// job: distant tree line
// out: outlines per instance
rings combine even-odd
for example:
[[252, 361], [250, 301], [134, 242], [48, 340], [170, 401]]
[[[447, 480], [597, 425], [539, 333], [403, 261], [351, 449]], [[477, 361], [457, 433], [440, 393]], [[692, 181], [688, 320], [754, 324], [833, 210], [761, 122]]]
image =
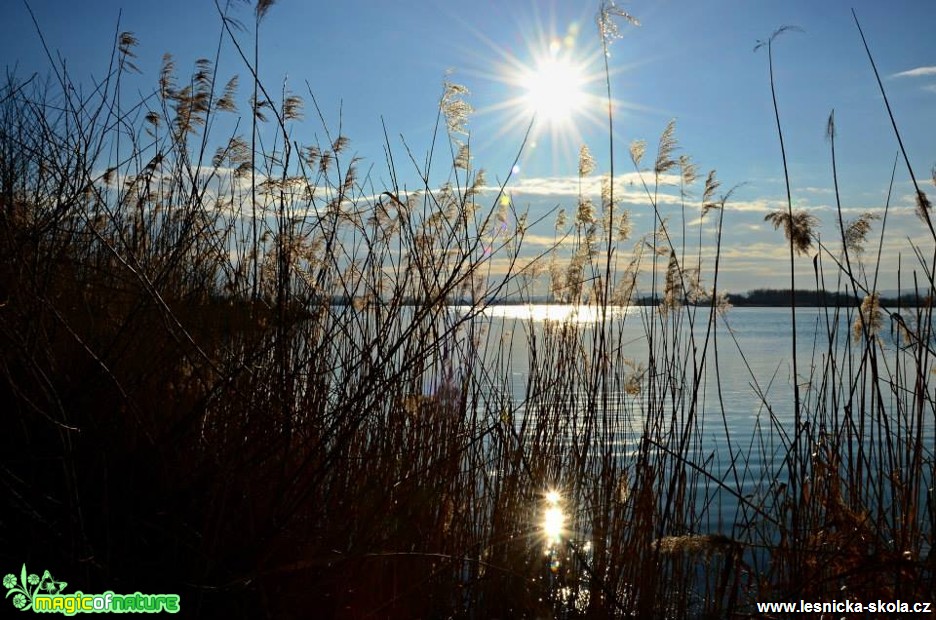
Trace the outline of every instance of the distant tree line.
[[[759, 288], [744, 293], [725, 293], [726, 298], [732, 306], [742, 307], [746, 306], [790, 307], [790, 290], [786, 289]], [[840, 306], [860, 306], [865, 296], [860, 291], [858, 297], [852, 293], [807, 289], [797, 289], [795, 297], [797, 306], [809, 307]], [[930, 296], [908, 293], [900, 295], [880, 295], [879, 304], [885, 308], [927, 306], [933, 301]], [[550, 304], [563, 304], [547, 294], [527, 297], [492, 297], [486, 302], [499, 305]], [[637, 306], [654, 306], [662, 303], [662, 297], [658, 295], [637, 295], [631, 303]], [[331, 303], [339, 305], [353, 305], [353, 298], [346, 296], [332, 296]], [[450, 304], [470, 304], [475, 302], [469, 298], [454, 297], [446, 301]], [[404, 305], [421, 305], [427, 301], [409, 297], [400, 301]], [[710, 300], [703, 300], [692, 302], [684, 298], [680, 303], [687, 305], [706, 306], [710, 304]]]
[[[728, 293], [729, 302], [734, 306], [771, 306], [786, 307], [790, 305], [791, 298], [789, 289], [773, 289], [763, 288], [741, 293]], [[837, 306], [860, 305], [864, 296], [860, 294], [857, 298], [853, 293], [837, 292], [832, 292], [824, 290], [815, 290], [797, 289], [795, 296], [797, 306]], [[890, 307], [899, 306], [912, 306], [925, 305], [930, 302], [929, 298], [910, 293], [897, 296], [882, 296], [879, 301], [881, 305]]]
[[[744, 293], [728, 293], [726, 297], [732, 306], [741, 307], [748, 306], [789, 307], [791, 300], [789, 289], [758, 288]], [[805, 289], [797, 289], [795, 297], [797, 306], [812, 307], [835, 306], [859, 306], [864, 298], [863, 294], [856, 296], [852, 293]], [[897, 296], [881, 296], [879, 300], [880, 305], [886, 307], [912, 307], [929, 305], [932, 301], [931, 297], [910, 293]], [[641, 306], [657, 305], [662, 302], [660, 296], [639, 296], [633, 304]], [[693, 305], [708, 306], [709, 301], [702, 301]], [[684, 300], [687, 305], [692, 305]]]
[[[781, 307], [790, 306], [791, 298], [790, 289], [770, 289], [764, 288], [737, 294], [729, 294], [729, 302], [735, 306], [777, 306]], [[840, 306], [857, 305], [861, 303], [861, 299], [855, 297], [852, 293], [832, 292], [821, 290], [805, 290], [797, 289], [795, 296], [797, 306]]]

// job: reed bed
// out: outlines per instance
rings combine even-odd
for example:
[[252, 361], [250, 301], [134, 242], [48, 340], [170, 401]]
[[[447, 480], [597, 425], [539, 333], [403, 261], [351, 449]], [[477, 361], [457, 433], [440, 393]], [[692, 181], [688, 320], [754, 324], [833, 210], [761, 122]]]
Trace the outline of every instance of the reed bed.
[[[248, 109], [239, 111], [238, 80], [217, 75], [216, 60], [201, 59], [183, 81], [167, 55], [154, 97], [129, 102], [121, 82], [133, 67], [135, 37], [119, 34], [107, 79], [85, 96], [54, 61], [48, 83], [9, 77], [0, 94], [0, 312], [4, 432], [0, 437], [4, 562], [48, 566], [87, 591], [179, 592], [186, 614], [233, 617], [716, 617], [753, 615], [757, 600], [927, 600], [934, 590], [931, 306], [886, 309], [878, 303], [876, 261], [862, 262], [876, 218], [883, 238], [888, 210], [838, 227], [840, 241], [818, 240], [811, 217], [788, 210], [768, 216], [797, 252], [815, 256], [816, 288], [850, 292], [855, 305], [825, 305], [812, 343], [793, 343], [793, 357], [807, 360], [783, 394], [750, 373], [764, 415], [754, 437], [732, 436], [720, 391], [718, 351], [741, 347], [728, 329], [730, 310], [717, 285], [722, 219], [732, 194], [677, 151], [675, 124], [665, 127], [651, 162], [641, 141], [629, 148], [655, 218], [652, 231], [633, 231], [609, 170], [598, 205], [583, 192], [570, 222], [560, 213], [554, 249], [532, 259], [522, 251], [527, 217], [471, 163], [467, 91], [453, 82], [444, 83], [433, 149], [422, 163], [387, 141], [387, 187], [362, 174], [348, 137], [331, 133], [311, 94], [270, 97], [253, 54], [270, 1], [257, 4], [253, 47], [221, 17], [250, 78]], [[510, 336], [495, 330], [489, 307], [494, 299], [529, 296], [539, 282], [557, 298], [593, 311], [596, 321], [512, 322]], [[934, 245], [912, 248], [918, 262], [901, 284], [928, 299], [934, 290]], [[661, 185], [673, 181], [685, 189], [682, 222], [672, 223], [659, 207]], [[323, 142], [301, 145], [290, 129], [304, 113], [321, 117]], [[219, 116], [249, 114], [248, 135], [219, 136]], [[609, 45], [618, 20], [637, 21], [605, 3], [599, 36]], [[513, 383], [518, 346], [527, 352], [522, 396]], [[646, 337], [638, 355], [622, 334], [636, 321]], [[589, 150], [582, 148], [578, 171], [584, 183], [597, 172]], [[724, 449], [713, 453], [701, 439], [719, 433]], [[633, 306], [638, 294], [661, 300], [655, 306]], [[919, 190], [921, 219], [929, 223], [929, 203]]]

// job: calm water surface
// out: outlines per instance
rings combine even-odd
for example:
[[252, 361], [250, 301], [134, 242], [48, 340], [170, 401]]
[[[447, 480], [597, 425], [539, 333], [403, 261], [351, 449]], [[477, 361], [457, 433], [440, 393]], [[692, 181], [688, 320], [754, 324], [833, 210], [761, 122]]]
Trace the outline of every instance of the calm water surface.
[[[731, 308], [725, 317], [718, 317], [709, 338], [698, 394], [698, 430], [694, 431], [694, 456], [708, 473], [745, 495], [764, 494], [785, 477], [783, 435], [792, 436], [794, 430], [792, 332], [789, 308]], [[594, 309], [539, 305], [490, 306], [482, 318], [487, 327], [484, 365], [510, 387], [510, 396], [520, 424], [524, 415], [538, 415], [528, 396], [531, 386], [539, 385], [531, 375], [531, 339], [542, 346], [545, 331], [566, 323], [578, 325], [584, 332], [582, 355], [587, 356], [593, 344], [595, 326], [600, 319]], [[831, 378], [848, 383], [847, 363], [860, 364], [862, 347], [852, 339], [852, 324], [858, 310], [842, 310], [837, 317], [821, 308], [798, 308], [796, 313], [798, 346], [798, 375], [806, 423], [827, 422], [824, 430], [832, 432], [833, 421], [841, 420], [847, 397], [829, 398]], [[623, 357], [645, 366], [649, 365], [651, 324], [658, 346], [664, 336], [656, 308], [635, 307], [613, 309], [614, 342], [620, 344]], [[863, 444], [876, 443], [870, 454], [882, 455], [879, 431], [884, 423], [894, 439], [905, 436], [911, 420], [908, 396], [882, 381], [883, 403], [888, 415], [867, 426]], [[611, 400], [623, 419], [621, 424], [620, 455], [632, 454], [646, 418], [646, 377], [638, 394], [627, 394], [617, 389]], [[912, 371], [908, 350], [895, 343], [895, 332], [885, 315], [876, 352], [884, 375]], [[927, 384], [929, 396], [923, 414], [925, 458], [932, 462], [934, 447], [934, 390], [936, 380]], [[700, 308], [695, 312], [696, 359], [701, 361], [708, 322], [708, 309]], [[667, 330], [668, 338], [680, 333], [678, 347], [692, 355], [688, 340], [689, 328], [684, 308], [681, 328]], [[867, 383], [852, 386], [854, 408], [858, 409], [861, 396], [872, 393]], [[681, 394], [673, 401], [672, 408], [687, 410], [689, 395]], [[735, 501], [716, 492], [716, 500], [724, 503], [728, 515]], [[744, 469], [728, 470], [732, 454], [740, 457]], [[629, 368], [615, 368], [615, 373], [626, 374]], [[912, 373], [903, 384], [914, 385]]]

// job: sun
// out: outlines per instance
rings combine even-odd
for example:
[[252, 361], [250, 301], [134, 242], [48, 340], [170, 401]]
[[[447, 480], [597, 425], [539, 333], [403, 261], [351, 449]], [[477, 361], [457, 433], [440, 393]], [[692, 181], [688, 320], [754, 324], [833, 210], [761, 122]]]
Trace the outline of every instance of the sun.
[[517, 34], [508, 41], [482, 36], [481, 41], [494, 53], [494, 59], [474, 49], [470, 51], [483, 67], [472, 72], [494, 85], [489, 102], [477, 110], [481, 116], [488, 118], [492, 131], [483, 138], [486, 142], [478, 146], [515, 144], [518, 139], [523, 146], [521, 156], [512, 169], [513, 176], [541, 171], [557, 172], [576, 165], [580, 148], [594, 132], [606, 127], [609, 109], [619, 107], [620, 102], [608, 98], [606, 85], [611, 76], [606, 72], [605, 57], [597, 32], [591, 34], [581, 24], [592, 21], [589, 15], [558, 24], [556, 17], [518, 21]]
[[584, 111], [588, 100], [585, 89], [587, 79], [585, 71], [568, 57], [562, 57], [555, 54], [551, 54], [535, 61], [535, 65], [525, 71], [521, 76], [519, 82], [524, 91], [523, 101], [528, 111], [535, 115], [536, 119], [551, 124], [567, 124]]
[[516, 130], [529, 128], [529, 136], [522, 164], [528, 164], [536, 152], [545, 148], [551, 152], [553, 168], [565, 166], [569, 157], [575, 158], [585, 139], [586, 129], [602, 126], [602, 110], [607, 110], [607, 103], [601, 96], [601, 86], [605, 80], [601, 50], [583, 37], [578, 22], [571, 22], [564, 30], [539, 25], [530, 29], [533, 33], [515, 50], [503, 50], [495, 79], [503, 84], [506, 97], [495, 107], [503, 110], [507, 121], [503, 123], [505, 136]]

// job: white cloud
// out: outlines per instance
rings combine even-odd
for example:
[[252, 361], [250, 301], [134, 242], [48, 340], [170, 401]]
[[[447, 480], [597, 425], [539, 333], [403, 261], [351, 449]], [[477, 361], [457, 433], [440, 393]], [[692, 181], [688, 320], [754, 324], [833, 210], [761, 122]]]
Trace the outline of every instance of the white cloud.
[[731, 200], [726, 203], [725, 207], [727, 211], [753, 212], [760, 213], [766, 213], [774, 211], [778, 209], [786, 207], [786, 201], [765, 199], [754, 199], [756, 200], [740, 201]]
[[555, 235], [533, 234], [527, 232], [523, 235], [522, 242], [524, 248], [534, 247], [541, 248], [550, 249], [560, 244], [563, 238], [560, 236]]
[[915, 77], [932, 76], [936, 75], [936, 66], [926, 66], [922, 67], [919, 67], [894, 74], [890, 77]]
[[[602, 176], [588, 177], [581, 179], [577, 176], [563, 176], [561, 177], [540, 177], [520, 178], [509, 183], [505, 189], [508, 193], [517, 196], [577, 197], [581, 193], [588, 196], [597, 196], [601, 194]], [[640, 177], [636, 172], [616, 175], [615, 182], [615, 197], [625, 202], [646, 202], [646, 197]], [[668, 174], [660, 177], [660, 186], [671, 187], [675, 192], [680, 176]], [[648, 183], [652, 182], [652, 175], [644, 177]], [[497, 187], [484, 187], [489, 191], [497, 191]]]
[[799, 193], [807, 193], [824, 194], [826, 195], [835, 193], [832, 188], [817, 187], [802, 187], [795, 190]]

